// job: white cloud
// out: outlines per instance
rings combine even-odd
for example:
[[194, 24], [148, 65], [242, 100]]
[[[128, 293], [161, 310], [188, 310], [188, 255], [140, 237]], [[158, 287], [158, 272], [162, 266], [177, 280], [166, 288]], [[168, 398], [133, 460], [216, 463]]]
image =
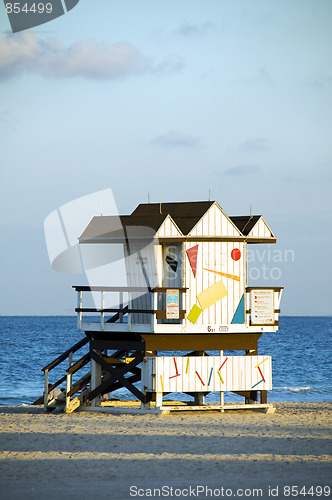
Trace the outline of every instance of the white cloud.
[[57, 38], [41, 39], [29, 32], [25, 32], [18, 34], [0, 37], [0, 77], [5, 78], [30, 73], [51, 77], [81, 77], [99, 79], [110, 79], [128, 75], [146, 72], [157, 73], [162, 73], [180, 70], [184, 64], [181, 59], [174, 55], [167, 57], [160, 63], [156, 64], [128, 42], [124, 41], [112, 44], [108, 44], [91, 40], [84, 40], [73, 44], [66, 48]]
[[159, 146], [170, 148], [196, 148], [201, 146], [201, 142], [199, 136], [194, 136], [188, 135], [178, 131], [171, 131], [163, 135], [157, 137], [151, 142], [154, 144], [161, 145]]

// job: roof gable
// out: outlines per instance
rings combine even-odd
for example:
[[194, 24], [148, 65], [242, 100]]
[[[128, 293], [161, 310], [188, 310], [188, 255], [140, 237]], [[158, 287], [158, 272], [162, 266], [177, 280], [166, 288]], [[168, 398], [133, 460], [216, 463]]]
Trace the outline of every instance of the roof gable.
[[246, 238], [249, 243], [272, 241], [276, 242], [276, 238], [261, 215], [227, 216], [217, 202], [211, 201], [203, 202], [166, 203], [140, 204], [130, 215], [116, 216], [98, 216], [94, 217], [79, 238], [80, 243], [99, 242], [112, 242], [134, 238], [138, 239], [155, 237], [160, 238], [171, 238], [188, 237], [192, 239], [196, 237]]
[[211, 207], [207, 211], [199, 220], [189, 233], [189, 236], [224, 237], [241, 237], [242, 235], [238, 228], [236, 226], [225, 213], [222, 209], [217, 202], [212, 202]]
[[259, 215], [250, 215], [246, 216], [229, 216], [232, 221], [243, 235], [247, 236], [253, 228], [258, 221], [261, 216]]
[[158, 215], [165, 214], [169, 214], [180, 230], [183, 235], [187, 235], [209, 209], [215, 202], [211, 201], [200, 201], [196, 202], [183, 202], [161, 203], [155, 203], [141, 204], [132, 212], [132, 216], [136, 215], [145, 216]]
[[250, 237], [261, 238], [273, 238], [275, 237], [266, 222], [262, 216], [260, 216], [260, 217], [251, 230], [248, 235], [249, 239]]
[[183, 236], [183, 234], [180, 230], [176, 223], [174, 221], [171, 216], [167, 215], [157, 232], [156, 235], [157, 238], [170, 237], [179, 237]]

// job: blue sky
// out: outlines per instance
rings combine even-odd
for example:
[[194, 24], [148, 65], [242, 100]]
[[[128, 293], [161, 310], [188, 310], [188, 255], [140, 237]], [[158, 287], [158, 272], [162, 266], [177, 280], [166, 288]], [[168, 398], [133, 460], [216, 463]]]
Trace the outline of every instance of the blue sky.
[[[278, 262], [282, 277], [262, 283], [285, 286], [281, 313], [289, 315], [332, 315], [330, 283], [331, 278], [332, 96], [332, 3], [328, 0], [261, 1], [189, 0], [147, 1], [81, 0], [73, 10], [50, 23], [13, 35], [3, 7], [0, 3], [0, 63], [1, 265], [2, 293], [0, 314], [70, 314], [76, 305], [71, 286], [83, 278], [57, 273], [49, 265], [42, 224], [50, 212], [67, 202], [102, 189], [111, 188], [120, 213], [129, 213], [150, 194], [151, 201], [187, 201], [208, 199], [209, 191], [229, 216], [253, 213], [263, 215], [278, 238], [278, 244], [269, 250], [293, 251], [294, 258]], [[256, 248], [256, 267], [260, 267], [264, 247]], [[271, 268], [276, 266], [266, 253], [264, 263]]]

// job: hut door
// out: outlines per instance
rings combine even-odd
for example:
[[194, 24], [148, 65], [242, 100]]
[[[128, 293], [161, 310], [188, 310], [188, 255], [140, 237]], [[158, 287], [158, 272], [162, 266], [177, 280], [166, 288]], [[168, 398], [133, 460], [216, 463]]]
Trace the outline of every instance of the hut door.
[[178, 288], [182, 287], [183, 279], [183, 270], [182, 243], [167, 243], [163, 245], [162, 257], [163, 263], [163, 277], [162, 286], [168, 288]]
[[[162, 279], [162, 287], [171, 289], [174, 288], [181, 288], [183, 285], [183, 255], [182, 257], [183, 248], [182, 243], [164, 243], [162, 246], [162, 272], [163, 270]], [[166, 292], [162, 292], [158, 294], [158, 310], [166, 310]], [[157, 321], [158, 323], [167, 324], [181, 324], [181, 319], [162, 319]], [[179, 302], [180, 309], [182, 309], [182, 296], [180, 293]]]

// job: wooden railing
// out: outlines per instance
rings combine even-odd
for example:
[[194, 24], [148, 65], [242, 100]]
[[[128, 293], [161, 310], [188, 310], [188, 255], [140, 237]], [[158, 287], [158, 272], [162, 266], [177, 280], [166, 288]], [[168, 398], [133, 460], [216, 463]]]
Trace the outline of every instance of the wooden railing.
[[[157, 287], [153, 288], [147, 287], [109, 287], [105, 286], [101, 287], [97, 286], [73, 286], [77, 293], [77, 307], [74, 309], [77, 314], [77, 326], [79, 330], [83, 330], [83, 314], [89, 313], [93, 314], [97, 313], [100, 314], [100, 327], [103, 332], [106, 323], [124, 323], [124, 315], [128, 315], [128, 323], [130, 323], [130, 314], [145, 314], [152, 315], [152, 322], [161, 319], [166, 319], [166, 309], [158, 309], [157, 304], [157, 299], [158, 293], [166, 293], [167, 290], [172, 289], [178, 290], [180, 294], [186, 293], [187, 288], [181, 287]], [[110, 308], [104, 307], [83, 307], [83, 292], [101, 292], [101, 304], [104, 306], [106, 293], [118, 293], [118, 301], [119, 307]], [[142, 295], [148, 293], [153, 294], [152, 303], [154, 308], [134, 308], [130, 307], [132, 293], [142, 293]], [[184, 309], [179, 309], [179, 320], [184, 319], [186, 312]], [[130, 305], [124, 305], [124, 294], [128, 294], [129, 298], [126, 302]], [[110, 319], [105, 320], [106, 313], [115, 313]]]
[[[69, 349], [43, 368], [42, 369], [44, 372], [44, 406], [46, 410], [48, 403], [48, 393], [52, 390], [57, 387], [65, 381], [67, 381], [66, 393], [66, 397], [68, 400], [68, 393], [71, 389], [71, 376], [74, 372], [75, 367], [79, 365], [82, 360], [88, 356], [87, 354], [74, 364], [73, 363], [73, 354], [77, 351], [83, 347], [89, 342], [89, 338], [86, 337], [71, 347]], [[67, 373], [48, 388], [49, 380], [49, 372], [61, 363], [68, 359], [68, 365]], [[78, 369], [82, 367], [82, 362]], [[90, 358], [86, 361], [88, 362]]]

